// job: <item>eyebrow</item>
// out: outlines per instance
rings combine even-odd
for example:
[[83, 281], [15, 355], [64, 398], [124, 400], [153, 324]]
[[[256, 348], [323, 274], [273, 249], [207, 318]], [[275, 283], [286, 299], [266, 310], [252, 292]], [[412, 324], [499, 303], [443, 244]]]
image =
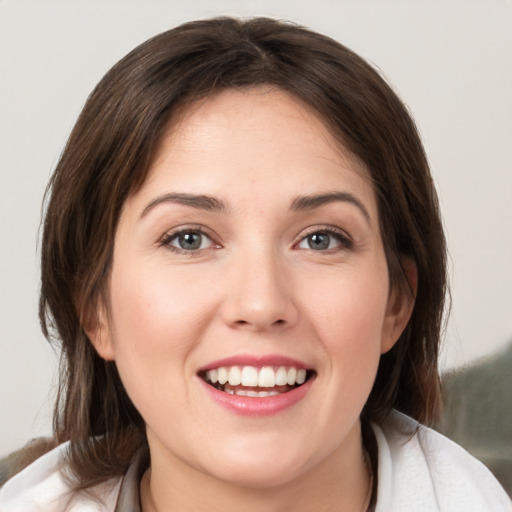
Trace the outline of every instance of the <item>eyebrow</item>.
[[357, 197], [350, 193], [344, 192], [333, 192], [331, 193], [327, 193], [305, 196], [298, 196], [292, 203], [290, 209], [296, 211], [305, 211], [314, 209], [330, 203], [339, 202], [344, 202], [349, 203], [357, 207], [363, 215], [370, 226], [371, 224], [371, 218], [368, 211], [362, 202]]
[[214, 211], [221, 212], [226, 211], [226, 206], [224, 202], [214, 197], [206, 195], [199, 195], [183, 193], [167, 193], [153, 199], [144, 209], [141, 215], [141, 218], [145, 216], [153, 209], [157, 206], [164, 203], [174, 203], [208, 211]]
[[[227, 211], [226, 205], [223, 201], [212, 196], [183, 193], [167, 193], [153, 199], [144, 209], [141, 215], [141, 218], [145, 216], [153, 209], [157, 206], [164, 203], [174, 203], [208, 211], [221, 212]], [[368, 223], [371, 224], [371, 218], [365, 206], [357, 197], [350, 193], [344, 192], [333, 192], [320, 194], [296, 197], [291, 204], [290, 209], [297, 212], [311, 210], [330, 203], [339, 202], [347, 202], [357, 207], [363, 215]]]

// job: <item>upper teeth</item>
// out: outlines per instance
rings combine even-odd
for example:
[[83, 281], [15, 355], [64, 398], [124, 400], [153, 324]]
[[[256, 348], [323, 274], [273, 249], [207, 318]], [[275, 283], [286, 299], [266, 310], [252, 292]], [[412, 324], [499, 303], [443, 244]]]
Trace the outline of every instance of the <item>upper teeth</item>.
[[292, 367], [287, 368], [283, 366], [277, 367], [266, 366], [261, 368], [250, 366], [239, 367], [234, 365], [233, 367], [220, 367], [216, 369], [211, 369], [206, 372], [206, 379], [213, 383], [218, 383], [222, 385], [228, 383], [232, 386], [265, 387], [269, 388], [276, 386], [302, 384], [306, 381], [306, 370]]

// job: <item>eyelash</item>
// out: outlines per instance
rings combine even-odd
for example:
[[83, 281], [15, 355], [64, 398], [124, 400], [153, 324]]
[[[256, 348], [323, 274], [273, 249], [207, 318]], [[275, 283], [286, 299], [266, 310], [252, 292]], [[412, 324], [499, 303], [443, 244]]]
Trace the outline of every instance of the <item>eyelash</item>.
[[175, 253], [192, 256], [203, 251], [205, 249], [197, 249], [189, 250], [173, 246], [172, 242], [182, 236], [188, 234], [196, 234], [209, 239], [211, 244], [220, 248], [220, 245], [214, 241], [214, 237], [202, 227], [194, 227], [192, 226], [179, 229], [166, 234], [164, 236], [159, 243], [159, 245]]
[[340, 250], [350, 250], [354, 249], [354, 242], [345, 232], [337, 228], [330, 226], [315, 226], [308, 229], [305, 233], [301, 234], [301, 238], [294, 246], [294, 247], [298, 246], [301, 242], [306, 241], [311, 235], [327, 235], [334, 238], [339, 243], [339, 247], [332, 248], [330, 249], [320, 250], [309, 248], [310, 251], [321, 253], [321, 252], [328, 253], [336, 252]]
[[[326, 235], [335, 239], [340, 245], [334, 248], [318, 249], [309, 248], [310, 251], [321, 253], [321, 252], [328, 253], [336, 252], [339, 250], [352, 250], [354, 247], [354, 243], [350, 237], [344, 232], [331, 226], [316, 226], [308, 229], [293, 246], [295, 248], [303, 242], [313, 235]], [[182, 236], [188, 234], [193, 234], [208, 238], [211, 244], [216, 245], [218, 249], [221, 245], [216, 243], [213, 236], [202, 227], [186, 227], [166, 234], [161, 240], [159, 245], [175, 253], [184, 254], [191, 256], [206, 250], [201, 248], [195, 249], [185, 249], [174, 246], [172, 242]]]

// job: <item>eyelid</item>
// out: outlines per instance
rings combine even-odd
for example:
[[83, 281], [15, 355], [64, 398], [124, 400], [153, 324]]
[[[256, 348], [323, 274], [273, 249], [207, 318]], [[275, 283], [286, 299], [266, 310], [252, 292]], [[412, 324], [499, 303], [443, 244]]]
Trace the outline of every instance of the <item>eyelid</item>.
[[323, 252], [328, 253], [332, 251], [352, 249], [354, 248], [354, 242], [351, 236], [343, 229], [330, 225], [314, 225], [316, 226], [311, 226], [302, 231], [293, 245], [295, 247], [310, 235], [318, 233], [323, 233], [335, 236], [340, 240], [341, 248], [337, 247], [333, 249], [328, 249], [324, 251], [316, 251], [319, 252]]
[[[203, 225], [195, 224], [185, 224], [173, 228], [165, 233], [158, 241], [158, 245], [166, 248], [175, 252], [191, 255], [203, 252], [206, 248], [193, 251], [189, 251], [175, 247], [170, 242], [181, 234], [189, 232], [195, 232], [207, 237], [211, 240], [212, 244], [218, 248], [223, 247], [218, 240], [219, 237], [211, 230]], [[351, 236], [344, 230], [338, 227], [330, 225], [314, 225], [303, 230], [299, 235], [293, 245], [294, 249], [306, 238], [312, 234], [323, 233], [334, 236], [340, 241], [341, 248], [338, 247], [317, 252], [327, 252], [342, 250], [353, 249], [354, 242]]]
[[201, 249], [193, 251], [188, 251], [171, 245], [171, 241], [181, 234], [192, 232], [198, 233], [210, 239], [215, 248], [221, 247], [221, 243], [217, 242], [218, 238], [214, 232], [202, 225], [194, 224], [186, 224], [173, 228], [168, 231], [159, 239], [158, 244], [159, 246], [164, 247], [174, 252], [191, 255], [193, 253], [200, 253], [207, 249]]

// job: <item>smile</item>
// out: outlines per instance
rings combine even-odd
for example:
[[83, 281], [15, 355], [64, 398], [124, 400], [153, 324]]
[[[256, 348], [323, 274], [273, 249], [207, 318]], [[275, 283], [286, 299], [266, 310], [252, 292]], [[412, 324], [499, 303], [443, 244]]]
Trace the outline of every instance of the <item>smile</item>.
[[303, 385], [313, 375], [314, 371], [290, 366], [265, 366], [261, 367], [251, 366], [221, 366], [200, 373], [200, 377], [207, 383], [219, 390], [232, 395], [255, 398], [263, 398], [287, 393]]

